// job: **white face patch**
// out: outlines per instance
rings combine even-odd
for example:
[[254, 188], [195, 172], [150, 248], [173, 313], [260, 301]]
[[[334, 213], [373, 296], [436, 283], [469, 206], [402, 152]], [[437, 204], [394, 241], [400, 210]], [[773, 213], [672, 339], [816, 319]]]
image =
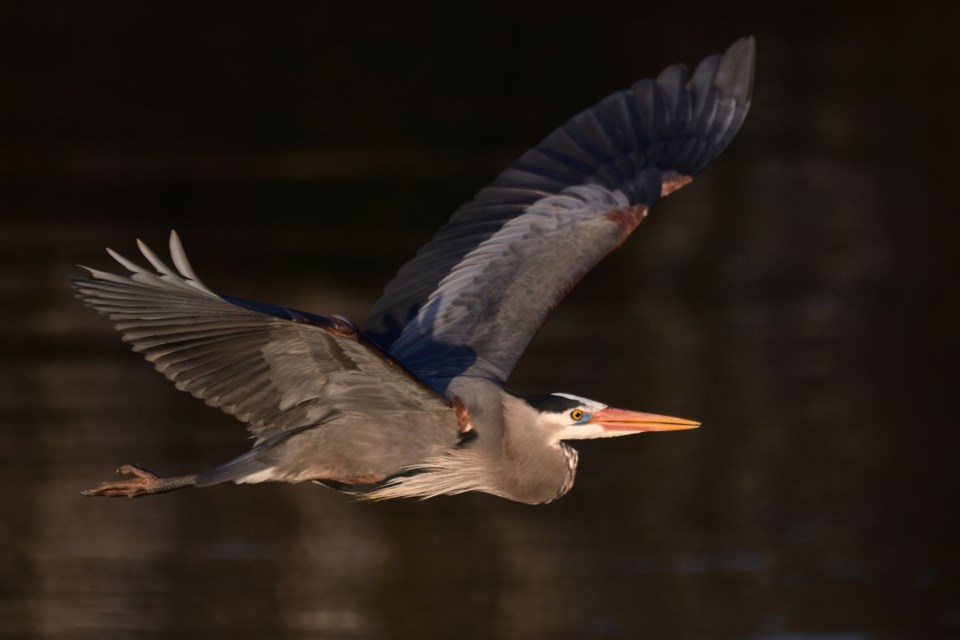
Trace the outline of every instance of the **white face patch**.
[[587, 439], [611, 436], [599, 424], [589, 424], [590, 417], [600, 411], [608, 407], [605, 404], [575, 395], [563, 393], [553, 393], [549, 395], [565, 398], [578, 404], [561, 412], [550, 412], [542, 413], [540, 417], [541, 422], [555, 429], [552, 439], [557, 443], [564, 440]]

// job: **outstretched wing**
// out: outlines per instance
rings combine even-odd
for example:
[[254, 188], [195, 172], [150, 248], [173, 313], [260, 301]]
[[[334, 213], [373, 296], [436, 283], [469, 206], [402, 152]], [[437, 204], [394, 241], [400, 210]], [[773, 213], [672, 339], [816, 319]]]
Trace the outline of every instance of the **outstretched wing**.
[[174, 271], [141, 242], [138, 247], [157, 272], [151, 272], [109, 250], [110, 255], [131, 272], [123, 276], [87, 268], [91, 276], [74, 279], [78, 296], [89, 306], [111, 319], [129, 343], [178, 387], [249, 424], [251, 432], [262, 441], [282, 432], [324, 423], [339, 415], [353, 411], [382, 419], [384, 423], [407, 423], [410, 412], [449, 412], [452, 439], [458, 427], [456, 415], [441, 397], [412, 377], [388, 355], [364, 339], [349, 321], [218, 295], [205, 286], [194, 274], [175, 231], [169, 239]]
[[669, 67], [655, 80], [643, 80], [576, 116], [523, 156], [453, 216], [388, 285], [363, 328], [365, 333], [422, 379], [443, 394], [452, 377], [470, 375], [505, 382], [518, 359], [550, 312], [585, 273], [627, 238], [657, 199], [686, 184], [725, 148], [742, 123], [749, 107], [754, 65], [754, 40], [750, 37], [736, 42], [723, 54], [703, 59], [689, 80], [684, 66]]

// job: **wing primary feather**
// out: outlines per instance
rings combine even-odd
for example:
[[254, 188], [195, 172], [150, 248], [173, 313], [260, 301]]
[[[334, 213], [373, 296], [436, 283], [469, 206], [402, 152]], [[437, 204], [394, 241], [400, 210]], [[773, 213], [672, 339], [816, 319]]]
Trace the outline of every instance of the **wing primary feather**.
[[138, 238], [136, 241], [138, 247], [142, 254], [159, 273], [176, 278], [177, 274], [174, 273], [144, 242]]
[[[387, 286], [363, 329], [371, 339], [443, 394], [452, 376], [473, 375], [505, 381], [520, 354], [559, 300], [589, 269], [626, 238], [643, 216], [624, 213], [642, 210], [687, 183], [724, 149], [741, 125], [749, 107], [753, 73], [754, 43], [751, 37], [734, 42], [722, 55], [707, 56], [689, 73], [684, 65], [669, 66], [655, 78], [639, 81], [578, 114], [522, 156], [454, 215]], [[544, 224], [549, 218], [569, 218], [568, 224]]]
[[142, 267], [131, 261], [109, 247], [105, 250], [113, 259], [124, 267], [133, 274], [145, 274], [150, 275], [149, 272], [142, 268]]
[[171, 230], [169, 241], [169, 248], [173, 262], [180, 273], [187, 278], [187, 282], [190, 286], [210, 294], [215, 295], [213, 291], [206, 287], [193, 270], [192, 266], [187, 257], [179, 236], [175, 230]]

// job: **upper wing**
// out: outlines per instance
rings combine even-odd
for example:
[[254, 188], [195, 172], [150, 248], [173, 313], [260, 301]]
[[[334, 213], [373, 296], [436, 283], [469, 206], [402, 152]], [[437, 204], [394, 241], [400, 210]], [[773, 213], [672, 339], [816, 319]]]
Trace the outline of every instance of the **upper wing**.
[[754, 65], [754, 40], [748, 37], [733, 44], [724, 54], [705, 58], [688, 80], [684, 66], [669, 67], [655, 80], [643, 80], [579, 114], [523, 156], [453, 216], [388, 285], [363, 328], [364, 332], [432, 387], [443, 393], [450, 379], [458, 375], [478, 376], [504, 382], [543, 321], [575, 283], [634, 230], [656, 199], [684, 185], [724, 149], [743, 122], [749, 107]]
[[[356, 411], [381, 418], [385, 423], [415, 411], [449, 411], [445, 401], [406, 372], [392, 358], [362, 338], [352, 323], [338, 317], [325, 317], [215, 294], [199, 281], [188, 262], [176, 233], [171, 233], [170, 248], [176, 272], [140, 242], [140, 250], [157, 272], [150, 272], [109, 250], [111, 255], [132, 273], [127, 277], [87, 268], [91, 277], [77, 278], [74, 285], [83, 302], [110, 318], [126, 340], [179, 388], [246, 422], [261, 441], [283, 431], [320, 424], [340, 414]], [[456, 434], [457, 420], [451, 411], [452, 434]]]

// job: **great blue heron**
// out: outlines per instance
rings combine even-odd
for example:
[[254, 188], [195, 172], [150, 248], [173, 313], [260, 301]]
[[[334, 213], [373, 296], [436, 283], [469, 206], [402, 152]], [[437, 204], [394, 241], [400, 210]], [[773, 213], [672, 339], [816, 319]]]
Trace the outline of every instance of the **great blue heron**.
[[129, 477], [87, 489], [85, 496], [137, 496], [225, 482], [313, 481], [369, 499], [436, 496], [477, 490], [528, 504], [547, 503], [567, 493], [573, 484], [578, 454], [564, 441], [698, 427], [698, 422], [613, 408], [569, 394], [521, 395], [502, 386], [539, 327], [573, 285], [608, 253], [623, 243], [657, 199], [685, 185], [725, 148], [739, 128], [749, 108], [754, 64], [754, 39], [737, 40], [725, 53], [704, 59], [689, 78], [684, 66], [670, 66], [655, 80], [642, 80], [579, 114], [525, 154], [456, 213], [387, 286], [362, 329], [338, 316], [327, 317], [214, 293], [195, 276], [175, 232], [170, 237], [171, 268], [138, 240], [139, 249], [155, 273], [107, 250], [131, 274], [123, 276], [88, 268], [89, 275], [75, 280], [79, 298], [112, 320], [125, 338], [179, 388], [247, 423], [256, 440], [253, 450], [202, 474], [163, 478], [130, 464], [118, 470]]

